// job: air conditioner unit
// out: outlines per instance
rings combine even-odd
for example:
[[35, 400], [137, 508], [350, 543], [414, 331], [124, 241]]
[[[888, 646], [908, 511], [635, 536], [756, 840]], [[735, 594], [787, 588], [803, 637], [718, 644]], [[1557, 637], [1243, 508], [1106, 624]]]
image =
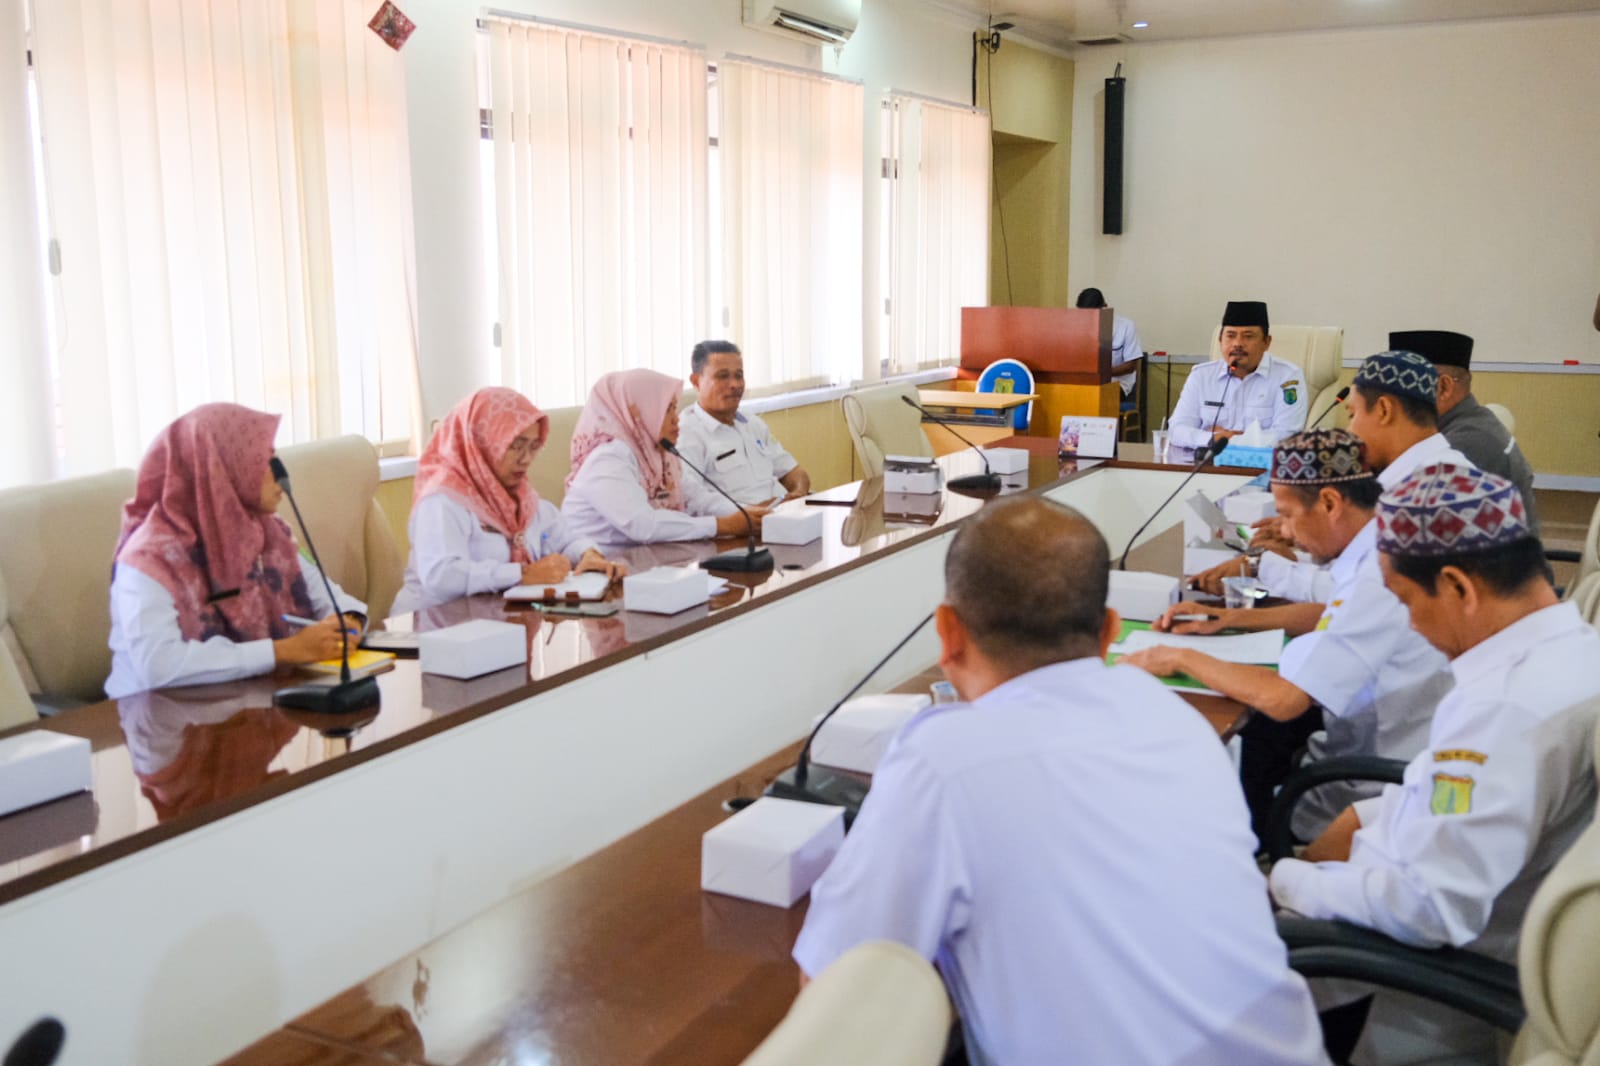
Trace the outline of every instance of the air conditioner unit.
[[841, 45], [849, 40], [859, 21], [862, 0], [743, 0], [743, 23], [750, 27], [802, 38], [815, 43]]

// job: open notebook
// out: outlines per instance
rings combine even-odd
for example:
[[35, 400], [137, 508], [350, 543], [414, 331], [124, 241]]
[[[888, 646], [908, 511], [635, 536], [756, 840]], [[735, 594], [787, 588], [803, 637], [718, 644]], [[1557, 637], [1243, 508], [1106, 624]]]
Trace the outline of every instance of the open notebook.
[[[1125, 654], [1155, 646], [1189, 647], [1225, 661], [1277, 668], [1286, 639], [1284, 630], [1276, 629], [1259, 632], [1205, 636], [1183, 635], [1154, 632], [1148, 622], [1137, 622], [1124, 619], [1117, 642], [1108, 649], [1107, 664], [1114, 664]], [[1170, 687], [1197, 694], [1222, 695], [1191, 677], [1180, 674], [1159, 679]]]
[[554, 584], [520, 585], [506, 590], [504, 596], [507, 601], [532, 602], [566, 601], [570, 600], [593, 601], [604, 598], [610, 583], [605, 573], [586, 572], [581, 574], [572, 574], [562, 581]]

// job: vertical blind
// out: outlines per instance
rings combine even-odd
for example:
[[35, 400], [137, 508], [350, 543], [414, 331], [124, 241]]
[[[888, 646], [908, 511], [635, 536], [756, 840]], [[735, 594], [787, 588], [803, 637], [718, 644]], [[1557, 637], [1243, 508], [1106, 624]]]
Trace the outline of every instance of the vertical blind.
[[368, 29], [365, 0], [209, 0], [52, 0], [36, 3], [33, 46], [39, 91], [45, 202], [61, 265], [53, 282], [54, 396], [34, 400], [59, 411], [60, 474], [76, 474], [136, 462], [149, 439], [166, 423], [200, 402], [230, 400], [284, 415], [281, 442], [356, 431], [379, 441], [408, 439], [417, 418], [412, 222], [403, 73], [399, 57]]
[[707, 270], [707, 131], [705, 58], [696, 49], [614, 37], [520, 20], [489, 18], [488, 31], [503, 382], [548, 408], [582, 403], [593, 380], [609, 371], [643, 366], [682, 376], [692, 346], [705, 335]]
[[752, 387], [799, 387], [855, 379], [862, 365], [863, 197], [863, 89], [858, 83], [728, 58], [718, 63], [724, 290], [728, 336], [742, 345], [747, 380]]
[[987, 304], [991, 140], [988, 114], [891, 93], [891, 162], [896, 175], [891, 194], [889, 369], [894, 374], [960, 361], [960, 308]]

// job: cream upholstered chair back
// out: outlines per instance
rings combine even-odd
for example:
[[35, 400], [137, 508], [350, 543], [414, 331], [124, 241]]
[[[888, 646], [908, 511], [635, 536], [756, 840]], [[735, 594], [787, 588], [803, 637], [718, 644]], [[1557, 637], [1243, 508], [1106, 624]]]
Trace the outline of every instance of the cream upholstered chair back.
[[[1321, 326], [1274, 325], [1271, 330], [1271, 354], [1300, 368], [1305, 377], [1304, 383], [1308, 394], [1307, 425], [1311, 424], [1335, 403], [1342, 363], [1343, 330], [1339, 327]], [[1342, 428], [1348, 425], [1348, 415], [1342, 410], [1326, 415], [1318, 428]], [[1219, 328], [1211, 334], [1210, 359], [1220, 359]]]
[[1567, 591], [1567, 598], [1574, 603], [1582, 617], [1593, 626], [1600, 627], [1600, 572], [1592, 572], [1580, 580], [1574, 581]]
[[884, 456], [889, 455], [934, 456], [933, 447], [922, 427], [919, 413], [904, 403], [903, 398], [917, 399], [916, 389], [906, 383], [864, 389], [847, 394], [840, 401], [863, 479], [882, 475]]
[[[295, 497], [330, 578], [367, 604], [373, 622], [385, 618], [403, 582], [404, 559], [375, 496], [379, 481], [378, 455], [366, 438], [352, 435], [281, 448], [278, 453], [291, 477]], [[279, 507], [279, 516], [289, 523], [302, 547], [305, 541], [287, 498]]]
[[1484, 405], [1497, 419], [1504, 427], [1508, 433], [1515, 436], [1516, 418], [1509, 408], [1502, 404], [1496, 403], [1489, 403]]
[[[38, 715], [10, 646], [11, 641], [0, 643], [0, 731], [33, 721]], [[0, 572], [0, 633], [10, 634], [9, 612], [3, 572]]]
[[936, 1066], [943, 1058], [953, 1014], [945, 988], [935, 968], [907, 946], [887, 941], [872, 941], [850, 949], [803, 989], [785, 1018], [745, 1062], [744, 1066], [816, 1066], [820, 1064], [857, 1064], [877, 1066]]
[[[1577, 839], [1545, 879], [1531, 900], [1522, 924], [1518, 963], [1527, 1020], [1518, 1038], [1510, 1061], [1535, 1066], [1600, 1063], [1600, 979], [1600, 954], [1594, 947], [1600, 940], [1600, 821], [1594, 822]], [[1595, 735], [1596, 764], [1600, 766], [1600, 734]]]
[[[1576, 589], [1588, 578], [1600, 572], [1600, 503], [1597, 503], [1585, 534], [1580, 553], [1577, 573], [1568, 587], [1568, 597], [1573, 598]], [[1588, 613], [1591, 623], [1595, 620], [1593, 614]]]
[[103, 698], [103, 686], [110, 669], [109, 632], [109, 590], [112, 560], [120, 527], [122, 506], [134, 494], [135, 472], [120, 468], [110, 472], [0, 492], [0, 570], [5, 588], [6, 609], [0, 639], [11, 660], [10, 667], [29, 693], [89, 702]]

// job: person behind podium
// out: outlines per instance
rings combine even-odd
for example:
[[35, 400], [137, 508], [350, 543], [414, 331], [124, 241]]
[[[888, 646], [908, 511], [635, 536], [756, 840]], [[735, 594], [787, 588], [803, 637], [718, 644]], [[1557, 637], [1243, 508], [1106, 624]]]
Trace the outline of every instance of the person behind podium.
[[742, 354], [737, 346], [725, 340], [706, 340], [696, 345], [692, 352], [690, 381], [698, 393], [697, 402], [682, 415], [680, 451], [687, 460], [707, 473], [722, 489], [744, 504], [768, 504], [805, 495], [810, 491], [810, 476], [773, 436], [761, 417], [738, 410], [745, 390]]
[[[358, 636], [365, 623], [365, 605], [333, 585], [342, 621], [315, 565], [300, 555], [288, 525], [274, 513], [283, 495], [268, 466], [280, 417], [224, 402], [199, 406], [162, 430], [140, 464], [135, 497], [125, 505], [110, 589], [112, 670], [104, 688], [111, 699], [165, 687], [228, 681], [268, 673], [278, 666], [338, 658], [347, 632]], [[299, 628], [285, 616], [321, 620]]]
[[[1139, 367], [1138, 362], [1144, 355], [1133, 322], [1120, 314], [1113, 314], [1112, 347], [1113, 376], [1119, 385], [1124, 398], [1130, 397], [1136, 385]], [[1102, 309], [1108, 306], [1102, 291], [1093, 287], [1082, 290], [1077, 296], [1075, 306], [1080, 309]]]
[[1195, 450], [1217, 439], [1228, 439], [1245, 431], [1251, 422], [1258, 422], [1273, 443], [1305, 427], [1309, 400], [1301, 368], [1270, 355], [1271, 336], [1267, 304], [1255, 301], [1236, 301], [1227, 303], [1219, 336], [1222, 359], [1196, 366], [1189, 375], [1169, 422], [1172, 444]]
[[403, 591], [395, 602], [394, 613], [413, 611], [477, 593], [498, 592], [520, 585], [556, 584], [573, 572], [602, 572], [615, 579], [624, 571], [621, 564], [607, 560], [593, 540], [574, 531], [553, 503], [541, 499], [527, 478], [528, 469], [548, 438], [549, 418], [521, 393], [509, 388], [488, 386], [460, 402], [444, 417], [419, 459], [408, 528], [411, 550]]
[[[661, 439], [676, 444], [679, 433], [680, 380], [652, 370], [638, 369], [607, 373], [596, 381], [575, 429], [562, 512], [575, 532], [604, 544], [648, 543], [746, 535], [750, 526], [737, 507], [660, 445]], [[747, 509], [758, 526], [767, 509], [753, 505]]]
[[[1546, 576], [1543, 554], [1514, 483], [1467, 466], [1444, 463], [1426, 466], [1379, 498], [1376, 542], [1386, 583], [1408, 608], [1411, 625], [1450, 659], [1455, 686], [1436, 709], [1426, 747], [1406, 767], [1402, 783], [1344, 811], [1301, 860], [1280, 860], [1270, 876], [1278, 904], [1308, 917], [1354, 922], [1418, 947], [1457, 947], [1515, 964], [1521, 923], [1532, 893], [1573, 839], [1591, 824], [1595, 803], [1591, 743], [1600, 688], [1600, 638], [1572, 603], [1560, 603]], [[1435, 1054], [1492, 1056], [1494, 1035], [1461, 1015], [1427, 1010], [1384, 992], [1375, 1000], [1364, 1038], [1377, 1052], [1397, 1028], [1413, 1042], [1422, 1036]]]
[[[1287, 437], [1274, 448], [1270, 478], [1274, 500], [1286, 534], [1317, 563], [1328, 567], [1331, 589], [1327, 603], [1233, 611], [1189, 607], [1188, 612], [1213, 614], [1212, 623], [1172, 625], [1171, 610], [1153, 628], [1206, 633], [1228, 626], [1258, 630], [1281, 629], [1294, 638], [1283, 650], [1278, 668], [1229, 662], [1192, 648], [1155, 647], [1127, 656], [1123, 661], [1161, 676], [1184, 674], [1261, 712], [1244, 728], [1241, 777], [1259, 836], [1263, 835], [1274, 789], [1293, 768], [1293, 754], [1305, 743], [1310, 760], [1362, 754], [1409, 760], [1424, 745], [1433, 709], [1452, 684], [1445, 658], [1408, 625], [1404, 605], [1386, 588], [1379, 568], [1373, 512], [1382, 485], [1364, 458], [1363, 443], [1346, 430], [1310, 430]], [[1292, 828], [1303, 839], [1313, 838], [1352, 801], [1376, 793], [1374, 785], [1338, 782], [1310, 791], [1297, 807]]]
[[930, 707], [902, 728], [875, 774], [870, 792], [839, 853], [815, 886], [793, 957], [813, 977], [853, 946], [875, 938], [902, 942], [936, 964], [958, 1008], [973, 1063], [1322, 1063], [1320, 1034], [1307, 986], [1288, 966], [1255, 863], [1247, 819], [1224, 747], [1202, 717], [1152, 677], [1102, 661], [1121, 621], [1106, 605], [1110, 556], [1104, 538], [1081, 514], [1053, 502], [1034, 497], [995, 501], [978, 512], [953, 536], [945, 564], [946, 593], [935, 615], [942, 668], [965, 702]]

